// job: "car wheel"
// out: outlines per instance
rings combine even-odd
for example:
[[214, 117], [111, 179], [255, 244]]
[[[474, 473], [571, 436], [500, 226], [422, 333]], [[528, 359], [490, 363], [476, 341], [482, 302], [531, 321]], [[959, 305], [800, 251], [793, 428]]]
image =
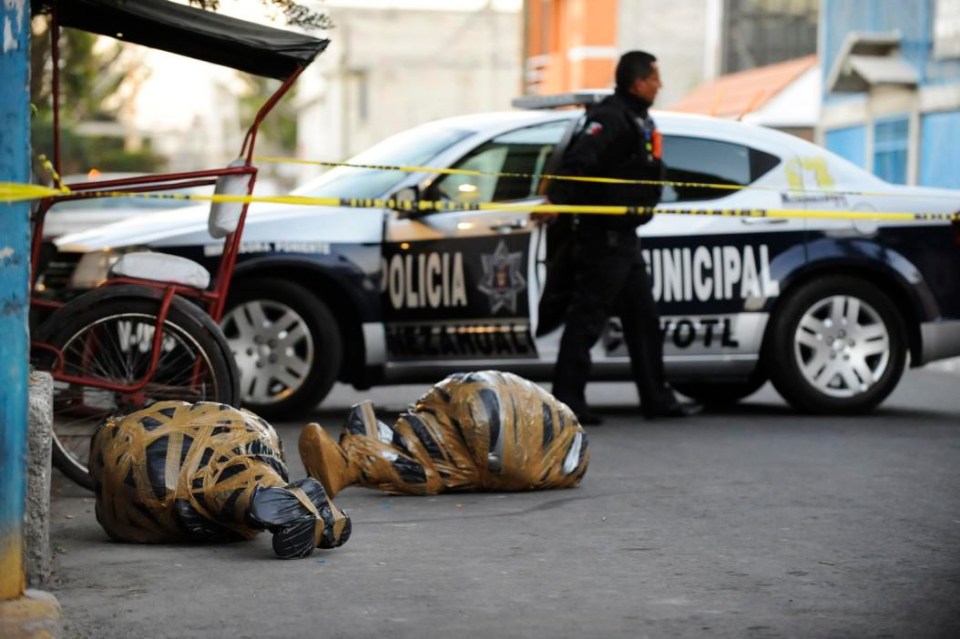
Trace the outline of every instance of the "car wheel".
[[221, 322], [221, 327], [234, 354], [240, 374], [241, 394], [243, 406], [266, 418], [296, 418], [311, 410], [325, 398], [338, 376], [342, 360], [341, 336], [337, 322], [327, 305], [305, 288], [295, 283], [262, 279], [239, 281], [233, 286], [227, 310]]
[[755, 379], [743, 382], [719, 382], [715, 383], [697, 382], [675, 383], [674, 387], [678, 392], [707, 406], [720, 407], [733, 405], [757, 391], [767, 381], [765, 377], [757, 375]]
[[904, 322], [892, 301], [876, 286], [861, 279], [843, 276], [833, 276], [810, 282], [791, 295], [777, 312], [768, 330], [769, 347], [766, 356], [768, 372], [777, 391], [796, 409], [813, 413], [855, 414], [866, 412], [876, 407], [892, 392], [901, 377], [906, 361], [906, 343]]

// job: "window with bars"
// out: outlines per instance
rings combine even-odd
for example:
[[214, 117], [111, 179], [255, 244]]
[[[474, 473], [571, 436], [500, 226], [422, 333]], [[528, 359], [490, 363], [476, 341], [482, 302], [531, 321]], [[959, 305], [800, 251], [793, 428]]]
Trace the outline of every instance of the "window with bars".
[[858, 166], [864, 168], [868, 167], [866, 151], [867, 130], [864, 125], [829, 130], [825, 132], [825, 145], [827, 149], [848, 160]]
[[873, 170], [874, 174], [888, 182], [898, 184], [907, 184], [907, 170], [909, 135], [909, 121], [907, 117], [896, 117], [876, 121], [874, 125], [874, 137]]
[[730, 73], [784, 61], [814, 53], [817, 49], [817, 26], [820, 0], [727, 0], [727, 7], [723, 38], [723, 73]]
[[956, 156], [956, 151], [960, 146], [960, 111], [951, 111], [924, 114], [920, 121], [919, 168], [918, 183], [925, 186], [960, 188], [960, 173], [953, 161]]

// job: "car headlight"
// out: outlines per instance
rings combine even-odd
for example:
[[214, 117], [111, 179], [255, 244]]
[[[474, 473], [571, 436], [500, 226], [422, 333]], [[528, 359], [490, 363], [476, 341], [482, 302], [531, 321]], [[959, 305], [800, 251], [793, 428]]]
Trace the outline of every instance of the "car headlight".
[[70, 279], [70, 289], [91, 289], [99, 286], [108, 279], [110, 269], [124, 253], [146, 250], [139, 247], [126, 247], [119, 250], [106, 249], [102, 251], [97, 251], [84, 254], [79, 261]]

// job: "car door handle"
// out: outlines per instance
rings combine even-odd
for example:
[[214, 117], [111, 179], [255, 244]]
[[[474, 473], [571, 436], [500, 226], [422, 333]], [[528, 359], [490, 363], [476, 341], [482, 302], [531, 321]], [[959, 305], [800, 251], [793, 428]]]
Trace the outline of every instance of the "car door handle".
[[507, 222], [498, 222], [490, 225], [489, 229], [496, 232], [503, 233], [507, 233], [519, 230], [524, 230], [527, 226], [527, 220], [521, 219], [517, 219]]
[[775, 218], [761, 217], [751, 218], [745, 217], [740, 219], [742, 224], [749, 225], [763, 225], [780, 224], [788, 222], [788, 218]]

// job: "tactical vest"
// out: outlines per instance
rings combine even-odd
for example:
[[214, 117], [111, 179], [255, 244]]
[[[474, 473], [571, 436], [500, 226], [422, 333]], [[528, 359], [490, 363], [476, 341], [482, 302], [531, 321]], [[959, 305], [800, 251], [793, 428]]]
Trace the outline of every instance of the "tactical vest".
[[[621, 163], [597, 176], [629, 180], [659, 181], [665, 177], [665, 168], [661, 159], [662, 151], [661, 137], [651, 118], [632, 117], [625, 114], [636, 134], [637, 144], [635, 150]], [[582, 204], [613, 206], [652, 207], [659, 203], [662, 193], [662, 184], [633, 184], [585, 183], [581, 192]], [[574, 225], [583, 232], [613, 230], [631, 230], [650, 221], [652, 213], [621, 215], [578, 215]]]
[[[651, 118], [638, 118], [629, 118], [636, 131], [638, 143], [635, 151], [618, 166], [613, 168], [606, 176], [619, 179], [657, 181], [663, 179], [664, 168], [661, 158], [661, 138]], [[658, 203], [662, 194], [662, 184], [603, 184], [598, 194], [602, 200], [601, 204], [616, 206], [627, 206], [650, 207]]]

